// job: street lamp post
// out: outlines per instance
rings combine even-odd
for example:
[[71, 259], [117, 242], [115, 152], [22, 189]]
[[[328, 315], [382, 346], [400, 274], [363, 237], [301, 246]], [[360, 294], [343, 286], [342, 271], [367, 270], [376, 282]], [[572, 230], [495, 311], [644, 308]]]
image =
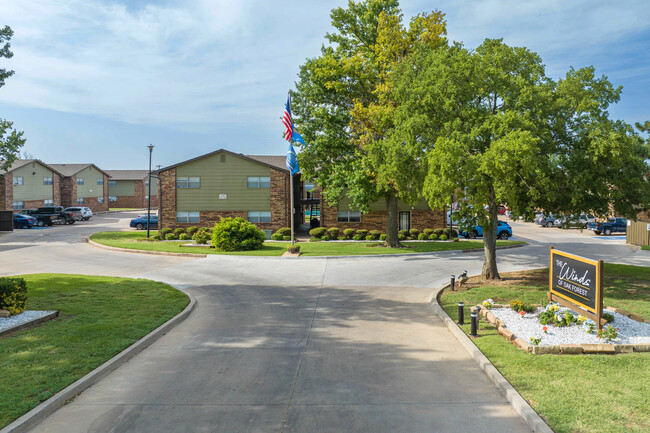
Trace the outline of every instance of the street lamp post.
[[151, 199], [150, 201], [151, 195], [151, 169], [152, 151], [154, 147], [154, 146], [150, 144], [150, 145], [147, 146], [149, 150], [149, 163], [148, 186], [148, 194], [147, 203], [148, 207], [147, 218], [147, 238], [149, 238], [150, 234], [150, 219], [151, 203], [150, 205]]

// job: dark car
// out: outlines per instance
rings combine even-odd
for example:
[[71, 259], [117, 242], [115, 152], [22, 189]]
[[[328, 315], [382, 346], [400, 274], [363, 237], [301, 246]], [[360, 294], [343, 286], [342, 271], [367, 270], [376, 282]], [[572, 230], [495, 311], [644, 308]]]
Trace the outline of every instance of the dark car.
[[607, 236], [611, 235], [614, 232], [619, 232], [626, 233], [627, 225], [627, 219], [625, 218], [615, 217], [617, 218], [608, 218], [607, 222], [592, 222], [588, 223], [588, 229], [593, 231], [597, 235], [603, 234]]
[[[139, 230], [143, 230], [147, 228], [147, 217], [146, 215], [140, 216], [131, 220], [130, 223], [130, 227], [133, 227]], [[150, 229], [158, 229], [158, 215], [152, 215], [149, 226]]]
[[33, 227], [36, 223], [37, 219], [33, 217], [28, 215], [18, 214], [14, 214], [13, 219], [13, 226], [16, 230], [21, 228], [26, 229]]
[[37, 224], [39, 226], [49, 225], [50, 226], [55, 223], [60, 224], [75, 224], [74, 214], [71, 212], [66, 212], [64, 208], [60, 206], [48, 206], [39, 208], [31, 215], [38, 219]]
[[[507, 223], [503, 221], [498, 221], [497, 230], [497, 238], [506, 240], [510, 237], [512, 237], [512, 230], [511, 226]], [[477, 237], [483, 237], [483, 230], [481, 226], [477, 225], [473, 230], [468, 231], [464, 230], [460, 232], [460, 235], [464, 236], [464, 237], [473, 239]]]

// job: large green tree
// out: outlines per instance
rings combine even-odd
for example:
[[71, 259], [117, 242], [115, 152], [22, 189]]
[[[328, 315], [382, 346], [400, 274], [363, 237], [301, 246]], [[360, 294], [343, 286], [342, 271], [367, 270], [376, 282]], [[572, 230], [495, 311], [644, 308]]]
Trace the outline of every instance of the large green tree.
[[[18, 157], [20, 149], [25, 144], [25, 139], [22, 138], [23, 133], [13, 129], [13, 123], [1, 118], [0, 119], [0, 169], [7, 169]], [[10, 50], [10, 40], [14, 33], [9, 26], [0, 29], [0, 58], [10, 58], [14, 55]], [[0, 87], [4, 86], [6, 79], [14, 74], [14, 71], [0, 68]]]
[[[483, 227], [485, 258], [482, 275], [486, 280], [499, 278], [496, 257], [497, 205], [507, 203], [515, 216], [530, 216], [536, 208], [566, 214], [587, 211], [605, 214], [613, 207], [618, 214], [634, 217], [634, 205], [648, 203], [650, 195], [644, 160], [648, 157], [648, 147], [627, 123], [608, 119], [607, 106], [619, 100], [621, 89], [613, 87], [606, 77], [596, 77], [592, 67], [569, 71], [564, 78], [556, 82], [547, 77], [540, 56], [526, 49], [506, 46], [502, 40], [487, 40], [472, 52], [458, 44], [433, 50], [420, 50], [405, 61], [394, 75], [395, 95], [400, 104], [395, 119], [400, 126], [393, 134], [408, 147], [420, 148], [427, 142], [428, 171], [424, 184], [425, 195], [433, 206], [443, 206], [451, 194], [455, 194], [463, 205], [462, 215], [474, 218]], [[473, 218], [466, 218], [468, 226]]]
[[321, 56], [307, 60], [301, 67], [294, 97], [295, 122], [306, 143], [300, 154], [301, 167], [306, 177], [316, 179], [327, 202], [335, 205], [344, 194], [354, 207], [362, 211], [370, 210], [371, 203], [385, 199], [387, 211], [387, 245], [399, 247], [397, 215], [399, 198], [412, 204], [421, 198], [421, 185], [427, 170], [421, 149], [404, 147], [402, 142], [393, 140], [391, 131], [395, 129], [394, 114], [397, 104], [393, 94], [391, 75], [396, 66], [419, 46], [431, 50], [446, 44], [444, 15], [439, 12], [421, 14], [413, 18], [408, 26], [404, 26], [397, 0], [368, 0], [360, 2], [349, 1], [347, 8], [336, 8], [331, 12], [332, 24], [337, 32], [325, 36], [328, 43], [321, 48]]

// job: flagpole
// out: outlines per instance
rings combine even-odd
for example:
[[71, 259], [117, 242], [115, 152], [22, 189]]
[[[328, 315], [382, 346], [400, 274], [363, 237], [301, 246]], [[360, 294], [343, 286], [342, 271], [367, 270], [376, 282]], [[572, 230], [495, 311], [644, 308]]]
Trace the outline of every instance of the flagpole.
[[291, 245], [293, 248], [294, 244], [294, 204], [293, 183], [293, 170], [290, 170], [290, 194], [291, 198], [290, 200], [291, 206], [290, 210], [291, 218]]

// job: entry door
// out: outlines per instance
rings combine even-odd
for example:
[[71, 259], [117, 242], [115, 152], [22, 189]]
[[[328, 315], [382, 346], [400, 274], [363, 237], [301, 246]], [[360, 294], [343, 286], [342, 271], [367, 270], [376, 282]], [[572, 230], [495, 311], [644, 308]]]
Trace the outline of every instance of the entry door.
[[410, 230], [410, 212], [406, 211], [402, 212], [399, 212], [399, 230]]

